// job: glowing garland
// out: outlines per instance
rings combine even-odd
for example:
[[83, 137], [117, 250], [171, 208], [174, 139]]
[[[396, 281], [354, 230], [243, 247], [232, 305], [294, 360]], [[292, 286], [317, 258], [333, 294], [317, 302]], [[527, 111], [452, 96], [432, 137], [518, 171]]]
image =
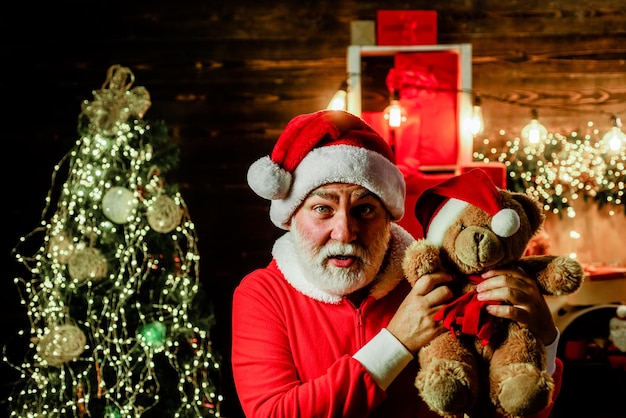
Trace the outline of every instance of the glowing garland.
[[556, 133], [549, 133], [546, 141], [533, 145], [524, 144], [519, 138], [506, 139], [502, 133], [501, 147], [492, 146], [488, 139], [484, 140], [480, 149], [474, 152], [474, 161], [499, 161], [506, 165], [508, 174], [507, 187], [511, 190], [530, 193], [542, 202], [545, 209], [561, 216], [566, 212], [567, 216], [574, 217], [572, 201], [578, 199], [595, 202], [599, 208], [609, 205], [611, 216], [619, 209], [626, 214], [624, 198], [626, 183], [626, 143], [618, 151], [613, 151], [601, 138], [597, 129], [593, 128], [593, 123], [588, 122], [588, 132], [581, 133], [574, 131], [567, 135]]
[[[5, 346], [4, 360], [21, 372], [22, 382], [16, 385], [16, 395], [9, 397], [13, 417], [72, 416], [139, 417], [153, 410], [156, 415], [179, 417], [220, 416], [219, 361], [212, 352], [208, 329], [212, 322], [212, 315], [201, 318], [202, 326], [194, 322], [191, 313], [198, 310], [194, 302], [199, 290], [199, 257], [196, 232], [183, 199], [175, 189], [166, 185], [160, 173], [166, 167], [171, 149], [159, 152], [157, 145], [168, 137], [164, 128], [140, 119], [150, 104], [148, 92], [141, 87], [130, 89], [135, 77], [126, 67], [112, 66], [102, 89], [94, 92], [94, 101], [85, 101], [80, 118], [80, 139], [55, 168], [40, 227], [24, 237], [13, 251], [17, 261], [25, 265], [32, 277], [15, 279], [30, 321], [28, 354], [22, 362], [10, 360]], [[42, 242], [33, 256], [24, 256], [21, 249], [37, 238]], [[68, 179], [58, 189], [54, 181], [65, 168]]]

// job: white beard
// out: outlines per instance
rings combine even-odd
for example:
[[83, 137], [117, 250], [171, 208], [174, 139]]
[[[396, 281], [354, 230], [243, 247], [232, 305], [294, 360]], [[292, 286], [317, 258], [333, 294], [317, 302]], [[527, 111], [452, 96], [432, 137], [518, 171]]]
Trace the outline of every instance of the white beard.
[[[338, 243], [330, 243], [320, 247], [315, 246], [298, 227], [297, 222], [293, 221], [291, 228], [294, 244], [293, 253], [303, 268], [302, 272], [305, 276], [306, 280], [316, 287], [324, 291], [337, 296], [347, 295], [372, 283], [380, 270], [387, 251], [391, 235], [391, 227], [385, 228], [380, 236], [368, 249], [357, 243], [344, 244]], [[355, 263], [352, 267], [346, 268], [335, 267], [327, 261], [329, 257], [339, 255], [356, 257]]]

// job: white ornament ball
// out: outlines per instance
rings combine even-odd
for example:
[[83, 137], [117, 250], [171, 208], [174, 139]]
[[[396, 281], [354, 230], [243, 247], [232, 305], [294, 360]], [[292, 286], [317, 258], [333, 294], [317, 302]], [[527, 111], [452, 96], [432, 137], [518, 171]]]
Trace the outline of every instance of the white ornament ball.
[[88, 280], [98, 281], [106, 276], [108, 268], [106, 259], [98, 249], [91, 247], [87, 247], [75, 252], [68, 262], [68, 270], [71, 278], [80, 282]]
[[86, 344], [86, 339], [85, 334], [76, 326], [68, 324], [54, 327], [40, 339], [37, 345], [37, 350], [42, 359], [46, 360], [49, 365], [57, 367], [61, 366], [66, 363], [75, 359], [85, 350]]
[[167, 233], [173, 230], [180, 224], [182, 216], [182, 211], [181, 209], [172, 198], [166, 195], [158, 196], [147, 211], [147, 221], [151, 228], [156, 231], [162, 233]]
[[102, 209], [106, 217], [115, 223], [120, 224], [126, 223], [130, 220], [136, 205], [136, 201], [133, 192], [123, 187], [116, 186], [108, 190], [103, 197], [102, 204]]
[[73, 253], [74, 249], [74, 245], [72, 241], [66, 233], [60, 233], [55, 235], [51, 236], [48, 246], [48, 254], [60, 262], [64, 264], [68, 262]]

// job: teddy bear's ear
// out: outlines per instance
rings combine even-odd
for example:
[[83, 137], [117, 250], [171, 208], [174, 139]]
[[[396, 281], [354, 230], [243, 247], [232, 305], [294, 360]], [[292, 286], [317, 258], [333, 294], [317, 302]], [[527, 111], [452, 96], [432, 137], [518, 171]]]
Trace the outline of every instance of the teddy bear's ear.
[[501, 191], [506, 207], [507, 194], [509, 199], [513, 200], [520, 204], [529, 221], [529, 225], [533, 233], [539, 230], [545, 219], [545, 215], [539, 202], [526, 194], [520, 193], [516, 193], [505, 191]]

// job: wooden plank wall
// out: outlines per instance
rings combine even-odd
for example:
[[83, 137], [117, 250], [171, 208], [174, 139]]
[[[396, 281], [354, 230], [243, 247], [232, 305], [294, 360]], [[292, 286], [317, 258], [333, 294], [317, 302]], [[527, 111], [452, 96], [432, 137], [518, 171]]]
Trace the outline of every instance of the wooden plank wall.
[[626, 109], [626, 4], [617, 1], [459, 0], [450, 1], [296, 0], [260, 2], [253, 0], [174, 0], [86, 2], [74, 0], [35, 3], [15, 1], [13, 11], [0, 16], [2, 55], [0, 86], [5, 195], [3, 202], [8, 223], [2, 239], [5, 264], [2, 276], [2, 337], [8, 340], [25, 321], [12, 282], [15, 269], [8, 254], [20, 236], [37, 226], [53, 166], [76, 140], [76, 121], [82, 101], [103, 84], [108, 66], [118, 63], [134, 70], [137, 84], [149, 89], [153, 104], [146, 117], [165, 120], [182, 152], [182, 164], [171, 181], [179, 182], [199, 232], [202, 282], [216, 309], [217, 323], [212, 340], [225, 359], [224, 415], [233, 418], [241, 415], [229, 375], [230, 299], [233, 289], [245, 273], [268, 262], [271, 243], [280, 234], [268, 220], [266, 203], [248, 190], [244, 177], [249, 163], [269, 152], [284, 125], [295, 115], [323, 108], [346, 75], [346, 49], [350, 42], [350, 21], [375, 19], [377, 9], [437, 9], [439, 43], [471, 43], [473, 47], [473, 89], [482, 96], [488, 136], [497, 136], [498, 131], [517, 132], [528, 121], [531, 107], [539, 107], [541, 121], [552, 130], [572, 131], [592, 119], [604, 129], [609, 128], [609, 114]]

